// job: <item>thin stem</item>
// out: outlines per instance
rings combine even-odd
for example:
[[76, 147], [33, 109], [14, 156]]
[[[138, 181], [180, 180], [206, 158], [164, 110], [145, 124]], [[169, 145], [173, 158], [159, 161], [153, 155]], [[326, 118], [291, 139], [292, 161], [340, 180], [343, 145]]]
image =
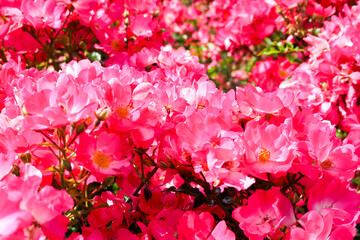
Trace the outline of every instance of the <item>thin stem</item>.
[[59, 161], [60, 163], [61, 160], [59, 156], [55, 153], [53, 149], [49, 146], [48, 149], [49, 147], [49, 149], [53, 154]]
[[148, 174], [146, 178], [142, 181], [141, 182], [134, 192], [133, 195], [134, 196], [139, 196], [139, 192], [144, 185], [151, 179], [151, 177], [155, 174], [159, 167], [157, 166], [155, 166], [153, 170]]
[[63, 30], [65, 26], [67, 22], [67, 21], [71, 15], [72, 13], [72, 11], [70, 11], [70, 12], [67, 16], [62, 26], [56, 34], [53, 39], [56, 39], [62, 30], [62, 28]]
[[88, 200], [87, 189], [87, 181], [90, 176], [88, 173], [86, 177], [85, 176], [83, 191], [83, 197], [85, 200], [85, 207], [88, 208], [88, 203], [87, 198]]
[[62, 151], [62, 148], [61, 148], [48, 136], [41, 130], [38, 130], [40, 131], [36, 131], [40, 133], [54, 145], [58, 150]]
[[76, 139], [78, 135], [77, 133], [71, 140], [71, 141], [68, 142], [66, 147], [72, 146], [71, 145]]
[[5, 63], [8, 62], [5, 54], [2, 48], [0, 48], [0, 56], [1, 60]]
[[143, 154], [145, 154], [148, 159], [155, 165], [156, 165], [156, 164], [153, 159], [149, 156], [145, 150], [141, 148], [140, 150], [141, 150]]
[[143, 159], [142, 155], [140, 155], [141, 165], [141, 179], [142, 183], [144, 179], [144, 168]]

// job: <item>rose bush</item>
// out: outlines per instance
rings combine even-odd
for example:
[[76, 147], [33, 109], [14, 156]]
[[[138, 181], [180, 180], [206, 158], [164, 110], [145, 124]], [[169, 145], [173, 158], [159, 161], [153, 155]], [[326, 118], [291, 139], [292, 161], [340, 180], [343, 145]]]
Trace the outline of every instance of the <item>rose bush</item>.
[[138, 1], [116, 0], [112, 1], [20, 0], [12, 1], [0, 0], [0, 214], [0, 239], [292, 239], [353, 239], [358, 233], [360, 194], [359, 89], [359, 34], [360, 8], [357, 2], [344, 0], [320, 1], [202, 1], [154, 0]]

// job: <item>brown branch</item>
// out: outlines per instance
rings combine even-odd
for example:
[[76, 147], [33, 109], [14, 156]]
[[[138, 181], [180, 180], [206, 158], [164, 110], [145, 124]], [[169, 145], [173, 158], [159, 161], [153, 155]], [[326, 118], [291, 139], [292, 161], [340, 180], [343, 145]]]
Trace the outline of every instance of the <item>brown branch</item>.
[[147, 183], [156, 172], [157, 171], [159, 167], [157, 166], [155, 166], [153, 170], [148, 174], [146, 178], [142, 181], [141, 182], [134, 192], [133, 195], [134, 196], [138, 197], [139, 196], [139, 192], [143, 186]]

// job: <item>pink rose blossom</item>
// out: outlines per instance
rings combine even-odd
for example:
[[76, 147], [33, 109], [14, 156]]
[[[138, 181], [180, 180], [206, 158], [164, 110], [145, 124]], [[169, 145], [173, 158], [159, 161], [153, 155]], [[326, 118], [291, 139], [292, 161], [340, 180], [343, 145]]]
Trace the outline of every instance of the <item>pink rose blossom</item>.
[[261, 123], [253, 120], [247, 123], [244, 135], [245, 155], [244, 165], [246, 166], [244, 170], [248, 175], [256, 176], [263, 179], [267, 179], [266, 175], [268, 172], [277, 176], [285, 175], [287, 170], [289, 170], [295, 157], [295, 143], [291, 136], [291, 122], [288, 121], [278, 127], [267, 122]]
[[283, 225], [288, 227], [295, 223], [295, 218], [293, 208], [291, 202], [286, 197], [282, 195], [279, 188], [274, 187], [267, 191], [257, 190], [248, 200], [248, 205], [240, 207], [234, 210], [232, 214], [235, 219], [239, 222], [239, 226], [250, 239], [263, 239], [269, 234], [273, 233]]

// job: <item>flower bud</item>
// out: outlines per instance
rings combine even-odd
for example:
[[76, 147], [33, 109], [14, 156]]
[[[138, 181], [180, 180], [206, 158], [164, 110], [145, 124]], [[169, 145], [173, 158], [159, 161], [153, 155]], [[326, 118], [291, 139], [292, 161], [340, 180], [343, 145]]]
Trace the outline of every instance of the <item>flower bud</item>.
[[20, 157], [21, 161], [24, 163], [31, 163], [31, 154], [29, 153], [23, 153], [25, 154], [21, 154]]
[[82, 123], [76, 126], [76, 134], [78, 135], [86, 130], [87, 126], [85, 123]]
[[110, 109], [109, 108], [103, 109], [105, 108], [101, 108], [97, 110], [96, 109], [95, 115], [97, 119], [101, 121], [106, 120], [109, 116]]

